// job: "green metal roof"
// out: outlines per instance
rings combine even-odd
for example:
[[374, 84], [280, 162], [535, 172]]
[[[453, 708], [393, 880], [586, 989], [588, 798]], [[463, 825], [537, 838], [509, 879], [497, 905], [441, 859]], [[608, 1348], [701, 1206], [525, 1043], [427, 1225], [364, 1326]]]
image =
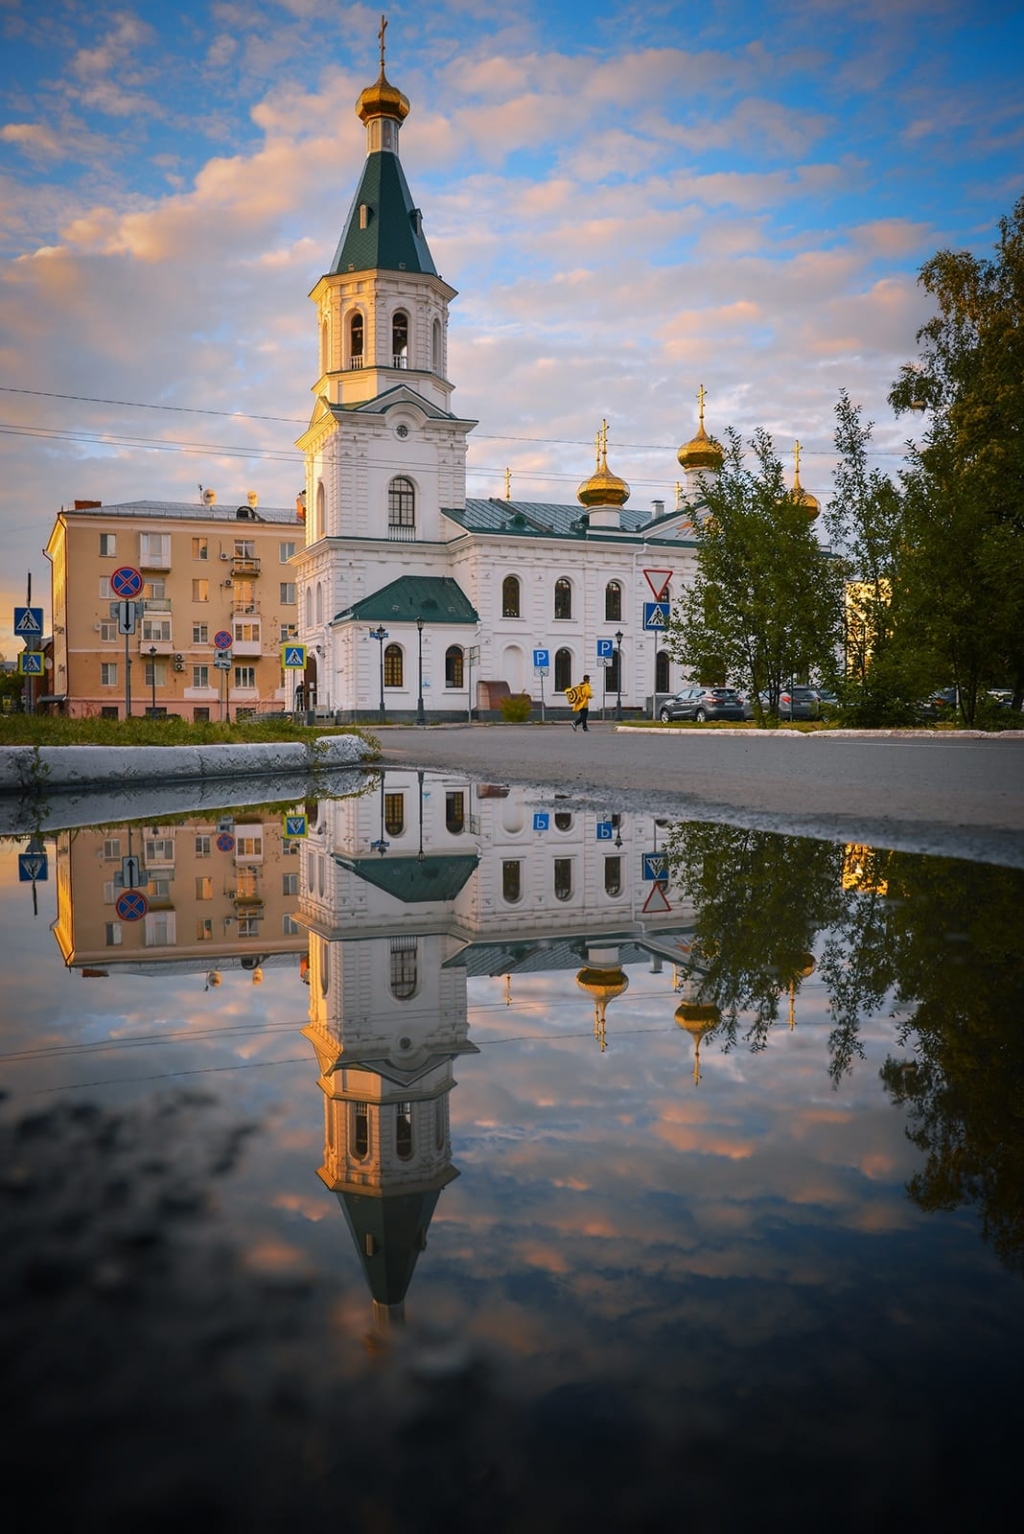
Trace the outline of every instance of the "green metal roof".
[[403, 1302], [420, 1252], [425, 1247], [427, 1232], [440, 1192], [440, 1187], [426, 1192], [375, 1197], [351, 1193], [338, 1193], [338, 1198], [353, 1237], [373, 1298], [383, 1304], [393, 1305]]
[[[421, 228], [421, 215], [415, 207], [397, 154], [377, 150], [368, 156], [330, 271], [331, 275], [374, 269], [415, 272], [436, 276], [437, 272]], [[359, 208], [365, 204], [368, 209], [367, 227], [360, 229]]]
[[405, 904], [453, 901], [477, 867], [478, 857], [474, 854], [427, 856], [421, 861], [415, 856], [338, 859], [344, 866], [353, 870], [360, 878], [391, 895]]
[[426, 624], [476, 624], [480, 618], [455, 579], [448, 577], [403, 576], [337, 614], [333, 621], [352, 620], [374, 622], [414, 622], [421, 616]]

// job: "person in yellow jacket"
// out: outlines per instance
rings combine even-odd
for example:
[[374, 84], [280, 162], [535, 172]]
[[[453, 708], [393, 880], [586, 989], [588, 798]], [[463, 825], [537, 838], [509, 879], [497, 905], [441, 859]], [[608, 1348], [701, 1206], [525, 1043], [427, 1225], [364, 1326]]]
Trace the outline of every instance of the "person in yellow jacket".
[[582, 683], [577, 686], [566, 689], [565, 695], [576, 716], [572, 722], [572, 727], [574, 731], [581, 725], [584, 733], [588, 733], [588, 723], [589, 703], [593, 695], [589, 675], [584, 675]]

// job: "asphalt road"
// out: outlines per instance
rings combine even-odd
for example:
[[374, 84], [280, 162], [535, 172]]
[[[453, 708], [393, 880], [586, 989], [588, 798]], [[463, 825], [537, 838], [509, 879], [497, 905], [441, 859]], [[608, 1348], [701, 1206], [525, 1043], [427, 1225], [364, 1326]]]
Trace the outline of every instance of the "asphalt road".
[[545, 786], [576, 801], [618, 809], [653, 810], [669, 818], [705, 819], [910, 850], [941, 853], [1024, 867], [1024, 736], [969, 738], [946, 735], [728, 734], [712, 731], [617, 732], [613, 725], [596, 723], [586, 736], [565, 724], [381, 729], [385, 764], [458, 771], [473, 779]]

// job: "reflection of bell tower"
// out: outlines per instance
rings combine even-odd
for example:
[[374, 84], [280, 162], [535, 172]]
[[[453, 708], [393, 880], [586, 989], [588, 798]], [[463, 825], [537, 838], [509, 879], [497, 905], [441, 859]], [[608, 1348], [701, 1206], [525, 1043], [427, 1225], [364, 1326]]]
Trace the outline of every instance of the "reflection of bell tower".
[[693, 1078], [695, 1086], [700, 1084], [700, 1049], [703, 1039], [716, 1029], [721, 1019], [721, 1014], [718, 1006], [700, 1003], [696, 998], [699, 994], [699, 977], [686, 977], [682, 986], [684, 997], [674, 1014], [677, 1024], [688, 1032], [694, 1040], [694, 1055]]
[[608, 1003], [624, 993], [628, 989], [629, 981], [619, 962], [619, 951], [617, 947], [603, 949], [587, 949], [587, 965], [578, 972], [576, 979], [578, 987], [594, 998], [594, 1037], [598, 1040], [602, 1053], [607, 1049], [606, 1032], [606, 1011]]

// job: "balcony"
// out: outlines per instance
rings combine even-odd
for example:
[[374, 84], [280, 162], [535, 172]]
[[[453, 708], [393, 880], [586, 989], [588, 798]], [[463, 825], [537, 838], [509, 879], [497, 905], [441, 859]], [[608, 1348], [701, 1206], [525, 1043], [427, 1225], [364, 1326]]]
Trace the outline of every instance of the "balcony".
[[349, 365], [351, 369], [361, 369], [366, 365], [364, 355], [359, 355], [350, 357], [350, 363]]
[[254, 577], [260, 574], [261, 561], [258, 557], [235, 555], [232, 558], [232, 575], [240, 577]]
[[389, 524], [387, 534], [389, 541], [416, 541], [416, 526], [393, 524]]
[[392, 363], [393, 368], [403, 370], [407, 370], [409, 366], [408, 355], [404, 353], [393, 354]]
[[170, 637], [164, 638], [151, 638], [143, 636], [139, 641], [139, 654], [144, 659], [149, 659], [151, 650], [155, 652], [156, 656], [165, 657], [175, 653], [174, 642]]
[[258, 602], [235, 598], [232, 602], [232, 611], [236, 614], [245, 614], [251, 617], [260, 617], [260, 610]]
[[171, 598], [143, 598], [142, 605], [144, 612], [149, 613], [170, 613], [172, 609], [171, 602]]
[[247, 639], [234, 638], [232, 648], [232, 652], [235, 657], [258, 657], [263, 654], [262, 643], [259, 637]]

